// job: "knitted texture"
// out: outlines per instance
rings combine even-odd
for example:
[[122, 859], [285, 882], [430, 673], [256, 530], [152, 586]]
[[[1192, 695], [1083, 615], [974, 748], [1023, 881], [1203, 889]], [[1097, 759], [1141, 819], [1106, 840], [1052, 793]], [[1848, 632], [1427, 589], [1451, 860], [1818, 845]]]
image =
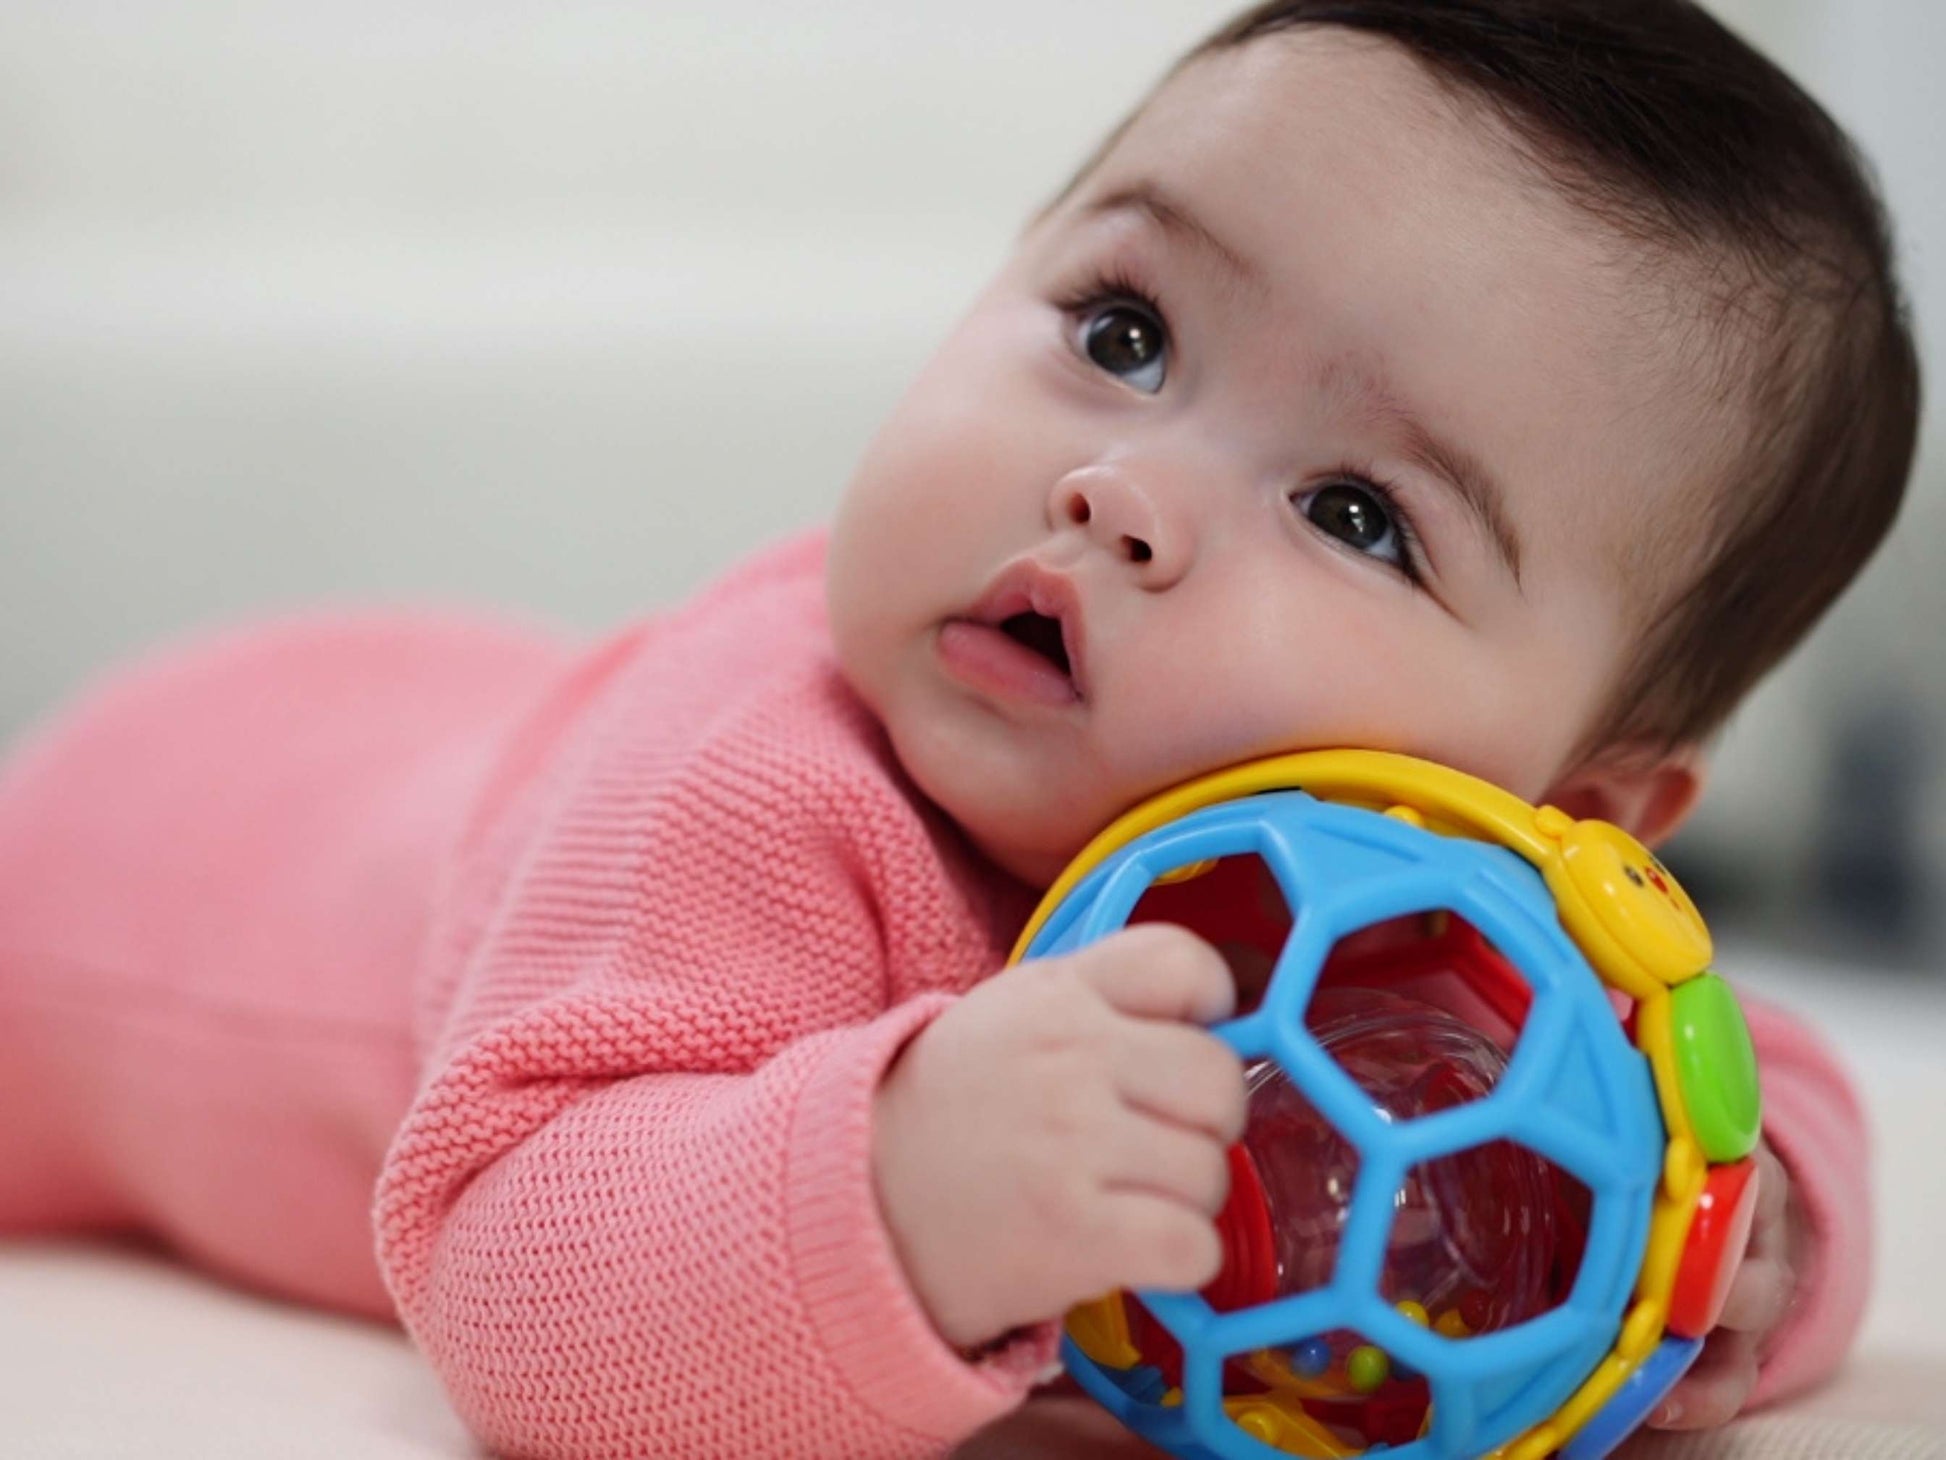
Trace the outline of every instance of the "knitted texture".
[[[823, 618], [821, 536], [766, 552], [672, 614], [579, 650], [529, 630], [424, 615], [325, 616], [208, 639], [116, 675], [20, 748], [0, 776], [0, 1228], [142, 1225], [205, 1265], [276, 1294], [404, 1319], [475, 1432], [506, 1454], [528, 1457], [887, 1457], [937, 1454], [1018, 1402], [1053, 1354], [1048, 1324], [973, 1365], [940, 1342], [904, 1280], [875, 1201], [869, 1164], [871, 1093], [902, 1045], [963, 990], [998, 967], [1034, 896], [983, 861], [904, 778], [879, 727], [837, 675]], [[1774, 1398], [1828, 1374], [1855, 1333], [1870, 1264], [1864, 1123], [1840, 1071], [1806, 1030], [1762, 1009], [1753, 1016], [1774, 1142], [1802, 1187], [1821, 1237], [1820, 1258], [1763, 1381]]]
[[1032, 895], [982, 864], [901, 779], [880, 730], [836, 675], [822, 628], [820, 555], [799, 545], [709, 593], [541, 709], [508, 754], [524, 769], [498, 773], [450, 884], [421, 1026], [433, 1070], [393, 1145], [377, 1195], [381, 1260], [402, 1314], [469, 1421], [485, 1439], [518, 1455], [591, 1457], [722, 1455], [886, 1456], [931, 1454], [1007, 1410], [1053, 1354], [1048, 1327], [975, 1367], [940, 1342], [908, 1290], [877, 1212], [870, 1174], [870, 1099], [886, 1064], [946, 999], [998, 968]]

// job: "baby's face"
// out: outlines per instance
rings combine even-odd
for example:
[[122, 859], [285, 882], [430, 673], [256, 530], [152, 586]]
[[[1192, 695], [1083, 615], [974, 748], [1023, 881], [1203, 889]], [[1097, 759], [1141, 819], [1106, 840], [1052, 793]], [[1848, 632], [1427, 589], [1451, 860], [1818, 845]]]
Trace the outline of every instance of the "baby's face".
[[1322, 29], [1297, 32], [1197, 61], [1163, 89], [1086, 181], [1032, 229], [892, 414], [862, 460], [833, 530], [828, 598], [844, 672], [882, 719], [906, 771], [988, 854], [1021, 877], [1043, 884], [1111, 817], [1153, 791], [1216, 767], [1263, 754], [1349, 744], [1434, 758], [1540, 800], [1564, 773], [1639, 620], [1645, 542], [1684, 543], [1672, 506], [1707, 491], [1706, 416], [1664, 309], [1642, 297], [1640, 260], [1534, 176], [1493, 122], [1441, 91], [1401, 50]]

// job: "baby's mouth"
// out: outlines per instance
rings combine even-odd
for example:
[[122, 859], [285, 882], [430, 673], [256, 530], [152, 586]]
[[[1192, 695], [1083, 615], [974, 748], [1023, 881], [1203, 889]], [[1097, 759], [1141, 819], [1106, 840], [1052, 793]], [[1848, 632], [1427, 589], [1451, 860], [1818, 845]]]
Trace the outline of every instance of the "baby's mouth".
[[1067, 650], [1061, 620], [1030, 610], [1014, 614], [997, 624], [1000, 631], [1016, 642], [1049, 661], [1065, 676], [1072, 678], [1072, 668]]
[[1088, 653], [1079, 596], [1068, 578], [1024, 559], [1007, 567], [964, 615], [948, 620], [940, 630], [939, 649], [955, 674], [991, 694], [1064, 708], [1085, 702]]

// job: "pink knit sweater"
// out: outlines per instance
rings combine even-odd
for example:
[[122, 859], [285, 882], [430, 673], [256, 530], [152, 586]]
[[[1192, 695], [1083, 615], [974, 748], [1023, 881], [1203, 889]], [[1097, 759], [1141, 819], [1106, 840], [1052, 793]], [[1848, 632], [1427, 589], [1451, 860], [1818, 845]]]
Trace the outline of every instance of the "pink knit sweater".
[[[576, 653], [541, 635], [431, 616], [309, 619], [195, 644], [115, 677], [26, 745], [0, 777], [0, 1110], [0, 1227], [139, 1223], [218, 1272], [309, 1301], [402, 1318], [483, 1440], [521, 1457], [917, 1456], [938, 1453], [1019, 1402], [1052, 1354], [1051, 1325], [972, 1365], [938, 1340], [903, 1279], [877, 1211], [869, 1170], [870, 1096], [897, 1049], [956, 995], [999, 966], [1035, 895], [986, 864], [905, 781], [879, 728], [838, 677], [822, 621], [822, 538], [812, 535], [760, 556], [675, 613]], [[1775, 1143], [1809, 1200], [1822, 1255], [1762, 1384], [1774, 1398], [1830, 1372], [1855, 1331], [1868, 1281], [1863, 1119], [1837, 1067], [1804, 1029], [1762, 1008], [1754, 1016]]]

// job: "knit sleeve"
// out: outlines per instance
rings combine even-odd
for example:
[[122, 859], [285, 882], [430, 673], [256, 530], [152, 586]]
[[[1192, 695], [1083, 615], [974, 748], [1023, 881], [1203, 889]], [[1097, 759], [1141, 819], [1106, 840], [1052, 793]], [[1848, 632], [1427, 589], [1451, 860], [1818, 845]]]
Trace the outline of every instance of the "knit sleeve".
[[696, 1456], [911, 1457], [939, 1453], [1014, 1406], [1052, 1356], [1053, 1332], [1038, 1333], [978, 1366], [964, 1364], [934, 1332], [904, 1280], [876, 1207], [869, 1171], [870, 1096], [885, 1065], [948, 997], [928, 994], [863, 1025], [799, 1039], [752, 1073], [533, 1077], [571, 1048], [575, 1067], [626, 1064], [642, 1043], [639, 1014], [596, 1005], [546, 1008], [497, 1030], [451, 1065], [418, 1103], [389, 1160], [378, 1212], [384, 1263], [406, 1321], [475, 1434], [501, 1451], [551, 1460], [631, 1460]]
[[888, 1457], [936, 1455], [1016, 1405], [1054, 1356], [1051, 1323], [970, 1364], [939, 1337], [905, 1279], [878, 1207], [870, 1162], [872, 1095], [901, 1047], [998, 957], [941, 875], [925, 825], [858, 747], [868, 726], [815, 686], [761, 698], [755, 709], [712, 709], [700, 748], [674, 756], [654, 734], [683, 707], [664, 679], [638, 697], [619, 674], [591, 714], [615, 733], [561, 732], [479, 843], [492, 868], [455, 877], [454, 967], [429, 974], [428, 1072], [381, 1170], [375, 1215], [381, 1268], [401, 1316], [471, 1429], [496, 1450], [537, 1460], [675, 1460], [726, 1455]]
[[1774, 1006], [1741, 995], [1758, 1056], [1765, 1110], [1764, 1134], [1784, 1166], [1808, 1221], [1812, 1241], [1809, 1262], [1797, 1275], [1798, 1290], [1785, 1323], [1768, 1345], [1753, 1403], [1763, 1404], [1786, 1398], [1833, 1375], [1860, 1329], [1874, 1263], [1869, 1135], [1863, 1109], [1836, 1057], [1809, 1028]]

